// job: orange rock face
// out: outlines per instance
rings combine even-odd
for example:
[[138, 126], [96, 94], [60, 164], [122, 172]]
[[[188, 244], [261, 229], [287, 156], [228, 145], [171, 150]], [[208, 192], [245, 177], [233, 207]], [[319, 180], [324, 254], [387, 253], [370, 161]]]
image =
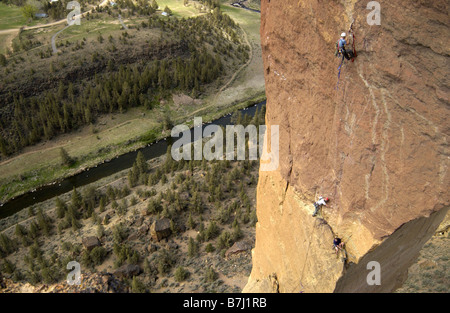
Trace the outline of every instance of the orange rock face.
[[[317, 292], [350, 291], [372, 292], [377, 291], [389, 292], [399, 287], [423, 245], [432, 235], [448, 210], [450, 181], [448, 170], [450, 156], [447, 138], [450, 131], [449, 72], [450, 38], [448, 1], [379, 1], [381, 12], [381, 25], [368, 25], [367, 1], [322, 2], [311, 0], [292, 0], [274, 1], [262, 0], [261, 33], [266, 83], [267, 109], [266, 121], [268, 125], [280, 125], [280, 167], [274, 172], [260, 172], [257, 196], [256, 246], [253, 252], [253, 270], [244, 291]], [[334, 56], [335, 44], [342, 32], [347, 32], [352, 20], [358, 57], [352, 62], [344, 60], [338, 85], [338, 69], [341, 59]], [[370, 272], [366, 266], [371, 260], [381, 264], [381, 285], [369, 285], [366, 278]], [[347, 257], [345, 263], [334, 253], [332, 241], [335, 234], [345, 242]], [[331, 199], [316, 217], [312, 217], [313, 203], [321, 195]]]

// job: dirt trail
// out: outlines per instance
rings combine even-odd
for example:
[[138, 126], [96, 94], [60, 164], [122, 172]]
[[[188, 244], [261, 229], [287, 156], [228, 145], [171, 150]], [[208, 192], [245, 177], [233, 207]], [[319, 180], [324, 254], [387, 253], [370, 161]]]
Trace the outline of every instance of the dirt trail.
[[244, 40], [249, 47], [250, 48], [249, 57], [248, 61], [239, 68], [232, 76], [219, 90], [214, 97], [214, 98], [209, 105], [203, 107], [190, 113], [188, 116], [191, 116], [201, 111], [216, 105], [217, 99], [223, 91], [231, 85], [235, 79], [241, 72], [241, 71], [251, 63], [253, 59], [253, 47], [249, 40], [248, 41], [248, 36], [244, 29], [240, 26], [239, 26], [242, 31], [244, 35]]

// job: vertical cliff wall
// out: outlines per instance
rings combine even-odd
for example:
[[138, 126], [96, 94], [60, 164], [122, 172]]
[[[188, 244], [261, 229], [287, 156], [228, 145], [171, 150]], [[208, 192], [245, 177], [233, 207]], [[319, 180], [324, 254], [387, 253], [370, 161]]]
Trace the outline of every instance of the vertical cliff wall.
[[[280, 126], [280, 165], [277, 171], [260, 172], [257, 193], [257, 208], [256, 245], [253, 251], [253, 269], [244, 292], [276, 292], [391, 291], [400, 286], [423, 245], [431, 236], [444, 217], [450, 204], [448, 167], [450, 155], [448, 146], [450, 97], [449, 76], [450, 61], [449, 2], [445, 0], [425, 1], [379, 1], [381, 9], [381, 25], [367, 25], [368, 1], [262, 0], [261, 32], [267, 95], [267, 124]], [[358, 56], [355, 62], [344, 62], [338, 89], [337, 78], [340, 60], [334, 56], [335, 43], [343, 31], [347, 31], [353, 19]], [[367, 263], [376, 260], [381, 266], [381, 285], [369, 286], [366, 280], [368, 273]], [[333, 251], [332, 241], [335, 234], [346, 243], [347, 261], [343, 262]], [[312, 217], [313, 203], [320, 194], [332, 200], [317, 217]]]

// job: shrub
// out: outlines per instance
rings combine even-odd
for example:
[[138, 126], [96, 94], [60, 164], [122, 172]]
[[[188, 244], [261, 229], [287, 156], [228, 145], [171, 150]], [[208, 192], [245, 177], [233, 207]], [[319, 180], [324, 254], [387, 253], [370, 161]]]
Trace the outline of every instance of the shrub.
[[174, 274], [174, 277], [177, 282], [181, 282], [185, 280], [188, 277], [189, 273], [189, 272], [182, 267], [181, 266], [177, 268]]
[[232, 238], [231, 234], [227, 231], [223, 231], [219, 237], [217, 241], [217, 246], [220, 250], [225, 248], [229, 248], [230, 247], [232, 242]]
[[173, 257], [170, 252], [164, 249], [162, 250], [161, 250], [156, 260], [159, 274], [162, 275], [169, 273], [174, 263], [174, 261]]
[[116, 243], [121, 243], [127, 236], [127, 230], [125, 226], [124, 227], [122, 223], [119, 223], [113, 227], [112, 233], [113, 235], [113, 241]]
[[137, 264], [139, 261], [140, 257], [139, 253], [131, 248], [130, 246], [123, 244], [114, 243], [113, 248], [113, 252], [117, 259], [116, 259], [114, 263], [116, 267], [120, 267], [124, 262], [128, 262], [130, 264]]
[[15, 251], [15, 245], [13, 241], [5, 234], [0, 234], [0, 256], [6, 256]]
[[10, 274], [13, 274], [16, 268], [14, 264], [7, 259], [5, 257], [2, 267], [2, 272]]
[[107, 253], [106, 249], [104, 247], [100, 246], [98, 247], [94, 247], [90, 252], [90, 258], [93, 264], [96, 265], [101, 265], [106, 257]]
[[133, 276], [132, 282], [131, 285], [131, 289], [132, 293], [144, 293], [147, 291], [145, 286], [143, 282], [139, 280], [136, 276]]
[[105, 233], [105, 229], [104, 229], [103, 225], [99, 224], [97, 227], [97, 231], [96, 233], [98, 238], [102, 238], [103, 237]]
[[206, 271], [205, 274], [205, 278], [206, 282], [213, 282], [218, 279], [218, 274], [215, 272], [213, 268], [209, 267]]
[[198, 246], [196, 242], [194, 241], [192, 237], [190, 237], [188, 243], [188, 256], [192, 258], [192, 257], [196, 257], [198, 254]]
[[62, 165], [67, 166], [72, 166], [75, 162], [75, 160], [74, 159], [70, 157], [66, 150], [64, 148], [60, 148], [60, 156]]
[[218, 226], [216, 225], [215, 221], [211, 221], [208, 227], [205, 232], [205, 239], [208, 240], [213, 239], [219, 234], [220, 230]]
[[210, 243], [208, 243], [205, 248], [205, 251], [208, 253], [214, 252], [215, 250], [214, 246]]
[[195, 227], [195, 223], [193, 219], [192, 215], [190, 212], [186, 225], [188, 229], [194, 229]]

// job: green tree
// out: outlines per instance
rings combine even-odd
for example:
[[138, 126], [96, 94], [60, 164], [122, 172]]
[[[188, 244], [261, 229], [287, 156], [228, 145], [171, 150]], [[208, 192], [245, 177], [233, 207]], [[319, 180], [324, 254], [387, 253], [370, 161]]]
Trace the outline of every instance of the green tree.
[[12, 262], [5, 258], [3, 263], [2, 270], [4, 273], [13, 274], [16, 268], [16, 267]]
[[0, 64], [1, 66], [5, 66], [7, 65], [7, 61], [5, 56], [4, 54], [0, 54]]
[[216, 221], [211, 221], [208, 227], [205, 232], [206, 240], [209, 240], [215, 238], [219, 233], [219, 228], [215, 222]]
[[23, 6], [21, 10], [23, 15], [26, 19], [34, 19], [37, 12], [37, 8], [35, 6], [28, 4], [24, 6]]
[[82, 225], [81, 224], [74, 216], [73, 218], [72, 216], [71, 221], [72, 230], [75, 231], [81, 228]]
[[133, 165], [132, 169], [128, 172], [128, 179], [129, 185], [131, 188], [137, 185], [140, 177], [139, 169], [138, 168], [136, 162]]
[[143, 282], [139, 280], [136, 276], [133, 276], [132, 282], [131, 285], [131, 289], [132, 293], [144, 293], [146, 292], [146, 288]]
[[154, 0], [152, 0], [151, 4], [151, 8], [152, 8], [156, 11], [159, 7], [158, 3]]
[[208, 243], [205, 248], [205, 251], [208, 253], [214, 252], [215, 250], [214, 246], [210, 243]]
[[37, 216], [38, 224], [41, 231], [47, 236], [50, 234], [52, 224], [50, 218], [46, 215], [43, 212], [41, 208], [39, 208]]
[[5, 234], [1, 233], [3, 234], [0, 234], [0, 257], [3, 256], [5, 256], [11, 253], [15, 250], [15, 245], [13, 241]]
[[[73, 190], [71, 198], [71, 207], [77, 210], [80, 208], [81, 208], [82, 202], [82, 197], [80, 193], [76, 190], [76, 187], [73, 187]], [[79, 216], [74, 216], [77, 217]]]
[[192, 237], [190, 237], [188, 243], [188, 256], [192, 258], [192, 257], [196, 257], [198, 254], [198, 246], [197, 244]]
[[195, 227], [195, 223], [193, 219], [192, 215], [190, 212], [187, 223], [187, 227], [190, 229], [193, 229]]
[[60, 156], [62, 165], [67, 166], [72, 166], [74, 163], [74, 159], [69, 156], [69, 155], [65, 149], [61, 147], [60, 150]]
[[8, 150], [8, 145], [6, 141], [1, 137], [1, 134], [0, 136], [0, 153], [5, 156], [8, 156], [9, 155]]
[[164, 9], [164, 13], [165, 11], [168, 15], [172, 15], [172, 11], [167, 5]]
[[27, 235], [28, 233], [25, 227], [20, 224], [16, 224], [15, 233], [16, 237], [21, 240], [24, 247], [28, 246], [30, 242], [28, 240]]
[[103, 225], [99, 224], [97, 227], [97, 229], [96, 233], [98, 238], [102, 238], [103, 237], [105, 233], [105, 229], [104, 229]]
[[100, 246], [101, 247], [94, 247], [90, 252], [90, 258], [93, 264], [93, 265], [98, 266], [96, 265], [101, 265], [106, 257], [107, 253], [106, 249], [105, 248]]
[[213, 268], [210, 267], [206, 270], [205, 275], [205, 280], [208, 282], [213, 282], [218, 279], [218, 274], [215, 272]]
[[148, 166], [144, 156], [141, 150], [137, 154], [136, 160], [136, 164], [140, 174], [147, 172], [148, 168]]
[[33, 223], [32, 221], [29, 228], [28, 235], [29, 239], [32, 240], [36, 239], [38, 236], [38, 228], [37, 224], [33, 221]]
[[64, 217], [66, 213], [67, 207], [63, 201], [58, 197], [57, 196], [55, 203], [56, 201], [56, 213], [58, 218], [62, 218]]
[[231, 234], [227, 231], [223, 231], [217, 240], [217, 246], [219, 249], [223, 249], [228, 248], [231, 246], [232, 242], [232, 238]]
[[160, 275], [163, 275], [168, 274], [174, 264], [174, 258], [172, 254], [167, 250], [166, 249], [162, 249], [159, 253], [159, 254], [156, 261], [157, 261], [157, 265], [158, 271]]
[[174, 277], [177, 282], [180, 282], [185, 281], [189, 274], [189, 272], [181, 266], [179, 266], [176, 270], [174, 274]]

